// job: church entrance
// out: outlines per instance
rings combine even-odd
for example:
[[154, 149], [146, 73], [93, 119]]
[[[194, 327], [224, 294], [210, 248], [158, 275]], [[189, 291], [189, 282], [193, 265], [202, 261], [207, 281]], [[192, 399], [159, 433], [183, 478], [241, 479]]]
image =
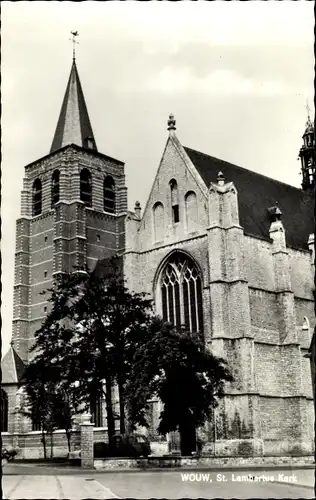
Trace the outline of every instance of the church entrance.
[[182, 423], [179, 428], [180, 434], [180, 447], [182, 456], [190, 456], [197, 451], [196, 432], [196, 428], [193, 422], [188, 421]]

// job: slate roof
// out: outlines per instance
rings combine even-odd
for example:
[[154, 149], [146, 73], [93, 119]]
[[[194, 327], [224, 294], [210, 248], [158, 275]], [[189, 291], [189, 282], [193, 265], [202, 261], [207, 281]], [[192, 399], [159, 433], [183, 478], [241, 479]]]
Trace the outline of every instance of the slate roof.
[[50, 152], [50, 154], [69, 144], [75, 144], [82, 147], [88, 147], [87, 141], [88, 137], [92, 139], [92, 145], [88, 148], [97, 151], [97, 147], [95, 141], [85, 101], [75, 60], [73, 60], [72, 66], [57, 125]]
[[25, 364], [12, 346], [11, 346], [9, 350], [5, 355], [1, 363], [2, 377], [2, 384], [18, 383], [21, 381], [25, 368]]
[[270, 178], [189, 148], [184, 146], [185, 151], [203, 179], [207, 187], [213, 182], [217, 182], [218, 171], [222, 172], [227, 182], [233, 182], [237, 189], [238, 195], [240, 224], [244, 229], [245, 233], [267, 239], [269, 238], [269, 229], [271, 222], [268, 209], [276, 204], [276, 200], [282, 212], [282, 220], [286, 233], [287, 245], [294, 248], [309, 249], [307, 244], [309, 235], [315, 231], [315, 221], [314, 217], [315, 205], [314, 193], [310, 190], [305, 191]]

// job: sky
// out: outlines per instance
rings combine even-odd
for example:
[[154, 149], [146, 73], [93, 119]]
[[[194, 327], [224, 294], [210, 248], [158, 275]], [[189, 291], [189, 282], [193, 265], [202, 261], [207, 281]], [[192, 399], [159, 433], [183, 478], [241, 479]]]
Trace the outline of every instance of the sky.
[[2, 318], [2, 354], [8, 349], [11, 336], [15, 235], [15, 222], [20, 214], [20, 195], [25, 165], [49, 153], [72, 62], [71, 30], [79, 30], [76, 61], [94, 134], [99, 151], [126, 163], [129, 208], [133, 209], [136, 199], [144, 208], [167, 138], [167, 122], [170, 112], [176, 116], [178, 140], [184, 145], [293, 185], [300, 187], [300, 164], [297, 160], [307, 115], [306, 102], [308, 98], [313, 120], [314, 86], [314, 2], [208, 2], [200, 1], [160, 2], [130, 2], [2, 2]]

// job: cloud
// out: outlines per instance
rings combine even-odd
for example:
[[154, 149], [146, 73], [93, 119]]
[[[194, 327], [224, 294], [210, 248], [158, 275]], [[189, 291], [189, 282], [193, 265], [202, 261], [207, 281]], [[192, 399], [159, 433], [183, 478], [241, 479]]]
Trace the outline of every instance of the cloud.
[[247, 78], [235, 72], [229, 70], [221, 69], [213, 71], [204, 78], [200, 78], [192, 73], [189, 67], [175, 68], [171, 66], [166, 66], [157, 74], [149, 77], [140, 84], [142, 90], [149, 90], [157, 92], [171, 93], [180, 92], [199, 93], [201, 92], [212, 95], [246, 95], [265, 96], [269, 97], [293, 93], [295, 90], [291, 85], [283, 82], [271, 80], [259, 81]]

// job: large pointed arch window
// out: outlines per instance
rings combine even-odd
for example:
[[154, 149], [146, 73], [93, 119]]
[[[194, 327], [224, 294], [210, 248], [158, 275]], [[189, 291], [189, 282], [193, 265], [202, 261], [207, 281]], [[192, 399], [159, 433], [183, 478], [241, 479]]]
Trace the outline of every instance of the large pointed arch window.
[[92, 183], [91, 174], [89, 170], [87, 169], [83, 169], [80, 173], [80, 200], [84, 202], [86, 206], [91, 207], [92, 205]]
[[176, 253], [171, 256], [164, 268], [161, 277], [160, 284], [162, 307], [162, 315], [164, 320], [170, 322], [179, 327], [183, 325], [190, 333], [203, 332], [203, 317], [202, 294], [202, 280], [200, 272], [195, 263], [187, 255], [180, 253]]
[[1, 389], [1, 432], [8, 432], [8, 396], [5, 390]]
[[42, 185], [41, 181], [38, 177], [34, 182], [33, 184], [32, 197], [32, 210], [33, 216], [36, 216], [41, 214], [42, 210]]
[[60, 193], [60, 172], [59, 170], [55, 170], [52, 175], [51, 194], [51, 203], [52, 207], [59, 201]]
[[104, 211], [112, 213], [116, 212], [115, 211], [115, 184], [114, 180], [111, 176], [107, 176], [104, 180]]

